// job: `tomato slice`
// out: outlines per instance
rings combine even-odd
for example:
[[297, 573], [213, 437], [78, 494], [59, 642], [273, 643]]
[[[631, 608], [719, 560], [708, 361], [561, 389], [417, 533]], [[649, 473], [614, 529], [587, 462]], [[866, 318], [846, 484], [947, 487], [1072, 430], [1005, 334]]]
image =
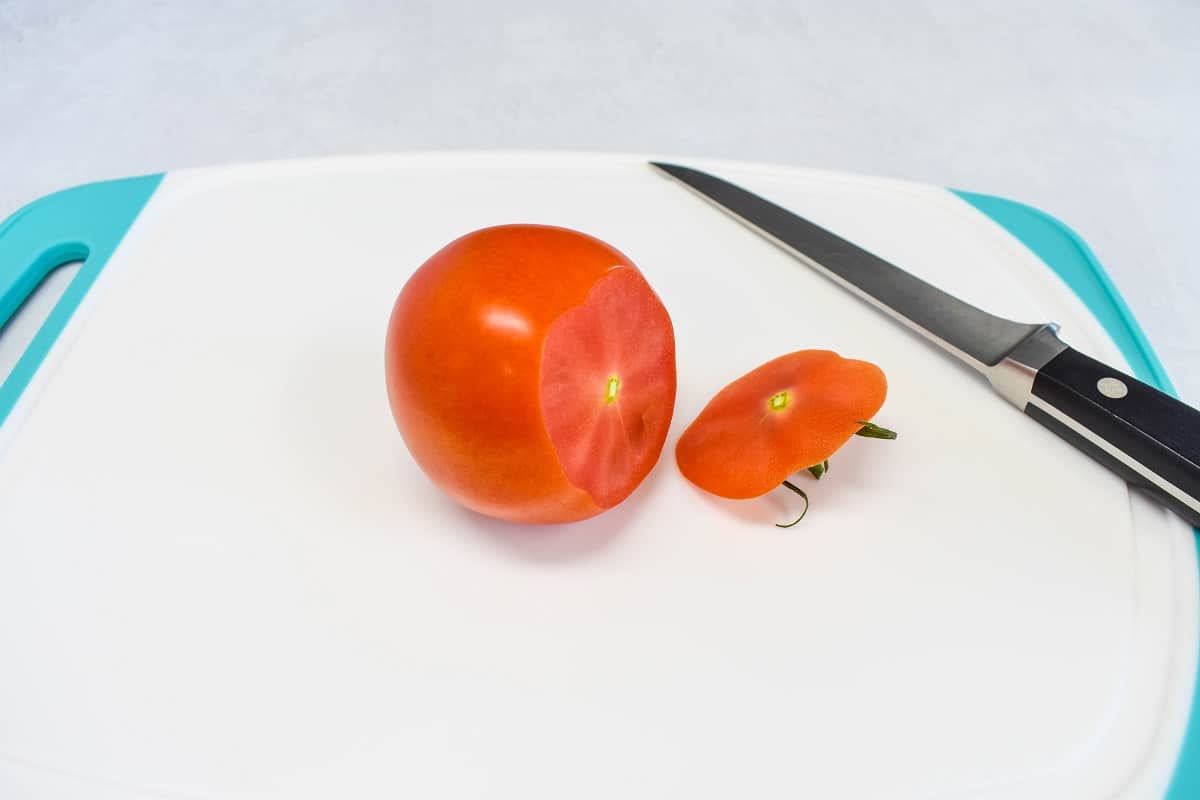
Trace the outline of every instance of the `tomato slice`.
[[683, 475], [700, 488], [725, 498], [740, 499], [758, 497], [775, 488], [794, 473], [825, 461], [864, 425], [882, 407], [888, 389], [885, 376], [878, 366], [864, 361], [847, 359], [827, 350], [802, 350], [773, 359], [725, 387], [713, 398], [683, 434], [676, 447], [676, 461]]

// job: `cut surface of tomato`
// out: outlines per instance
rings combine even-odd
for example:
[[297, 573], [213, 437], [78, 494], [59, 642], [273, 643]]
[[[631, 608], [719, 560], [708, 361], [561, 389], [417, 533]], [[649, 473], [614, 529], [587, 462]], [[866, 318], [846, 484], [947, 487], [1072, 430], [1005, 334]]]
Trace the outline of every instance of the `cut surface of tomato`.
[[654, 463], [664, 443], [672, 415], [675, 392], [673, 332], [667, 313], [644, 279], [634, 270], [616, 267], [595, 284], [584, 303], [564, 313], [550, 326], [543, 349], [539, 398], [546, 427], [567, 480], [588, 492], [599, 507], [611, 507], [629, 494]]

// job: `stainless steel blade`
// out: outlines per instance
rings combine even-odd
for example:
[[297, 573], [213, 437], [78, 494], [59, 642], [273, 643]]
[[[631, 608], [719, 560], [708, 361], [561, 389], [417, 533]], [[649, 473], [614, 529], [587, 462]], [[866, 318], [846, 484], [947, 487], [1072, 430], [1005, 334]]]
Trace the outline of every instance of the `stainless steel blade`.
[[680, 182], [799, 259], [949, 351], [983, 373], [1001, 362], [1021, 344], [1048, 325], [1019, 323], [992, 315], [947, 293], [829, 231], [749, 191], [702, 171], [671, 164], [651, 162], [653, 166]]

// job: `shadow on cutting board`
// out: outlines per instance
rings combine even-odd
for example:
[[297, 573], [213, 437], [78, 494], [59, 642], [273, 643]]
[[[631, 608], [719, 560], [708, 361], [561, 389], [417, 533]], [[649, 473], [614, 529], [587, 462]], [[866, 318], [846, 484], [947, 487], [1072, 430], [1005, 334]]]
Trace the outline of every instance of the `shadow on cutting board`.
[[554, 564], [576, 562], [601, 553], [629, 531], [645, 508], [667, 469], [673, 468], [673, 459], [668, 458], [669, 441], [660, 461], [632, 495], [616, 507], [584, 521], [559, 525], [522, 525], [489, 518], [466, 509], [447, 499], [446, 503], [454, 517], [453, 531], [473, 534], [490, 546], [513, 558], [530, 563]]

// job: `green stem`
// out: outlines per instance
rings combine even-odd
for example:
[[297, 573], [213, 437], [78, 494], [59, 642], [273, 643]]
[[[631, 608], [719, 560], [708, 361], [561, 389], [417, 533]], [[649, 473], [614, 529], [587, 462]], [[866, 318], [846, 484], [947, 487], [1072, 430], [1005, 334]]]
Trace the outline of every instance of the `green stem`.
[[870, 422], [860, 422], [861, 427], [856, 433], [856, 435], [871, 438], [891, 440], [895, 440], [898, 434], [894, 431], [874, 424]]
[[814, 465], [808, 468], [808, 470], [818, 481], [828, 472], [829, 464], [827, 459], [823, 463]]
[[803, 511], [798, 518], [791, 522], [786, 524], [776, 523], [776, 527], [783, 528], [789, 528], [800, 522], [806, 514], [809, 507], [809, 502], [807, 494], [801, 489], [789, 481], [784, 480], [781, 485], [800, 495], [805, 500], [805, 506]]

